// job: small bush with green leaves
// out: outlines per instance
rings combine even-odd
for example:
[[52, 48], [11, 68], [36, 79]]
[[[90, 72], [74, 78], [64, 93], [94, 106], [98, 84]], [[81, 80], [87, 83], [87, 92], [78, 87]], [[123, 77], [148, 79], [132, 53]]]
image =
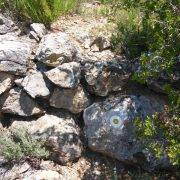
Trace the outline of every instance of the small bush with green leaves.
[[43, 143], [40, 141], [32, 138], [32, 136], [27, 133], [27, 131], [21, 129], [17, 129], [15, 130], [11, 130], [9, 133], [5, 132], [1, 135], [0, 140], [0, 155], [2, 155], [7, 161], [18, 160], [16, 161], [29, 157], [44, 158], [48, 156], [49, 154], [43, 146]]
[[152, 153], [154, 154], [157, 159], [159, 159], [165, 155], [166, 156], [167, 155], [173, 165], [178, 166], [180, 165], [180, 131], [179, 116], [170, 116], [168, 110], [166, 113], [162, 114], [157, 114], [152, 117], [147, 117], [145, 121], [139, 120], [135, 120], [135, 124], [137, 128], [137, 136], [139, 140], [141, 140], [143, 149], [147, 149]]
[[24, 21], [33, 22], [40, 22], [45, 24], [48, 25], [62, 14], [65, 13], [72, 11], [76, 6], [78, 2], [78, 0], [4, 0], [0, 0], [0, 2], [2, 1], [2, 3], [4, 7], [4, 9], [8, 10], [12, 16], [14, 16], [20, 20]]
[[[162, 1], [153, 0], [149, 1], [145, 0], [117, 0], [116, 3], [118, 4], [115, 9], [122, 9], [126, 11], [129, 16], [123, 20], [120, 18], [117, 29], [118, 31], [113, 39], [116, 47], [119, 42], [128, 58], [133, 58], [140, 57], [141, 69], [140, 73], [135, 74], [134, 79], [142, 83], [146, 83], [149, 78], [156, 77], [164, 70], [170, 73], [173, 65], [176, 61], [179, 54], [180, 31], [179, 26], [180, 22], [179, 11], [179, 0], [160, 0]], [[132, 15], [132, 9], [136, 9], [137, 13]], [[118, 17], [121, 17], [120, 13]]]

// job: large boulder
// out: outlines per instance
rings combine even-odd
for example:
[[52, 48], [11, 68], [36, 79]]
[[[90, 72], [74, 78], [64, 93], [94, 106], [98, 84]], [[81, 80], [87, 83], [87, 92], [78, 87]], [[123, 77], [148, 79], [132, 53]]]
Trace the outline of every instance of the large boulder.
[[25, 117], [34, 115], [38, 115], [43, 113], [43, 111], [37, 104], [34, 100], [19, 88], [12, 88], [9, 93], [4, 95], [4, 98], [3, 96], [1, 100], [0, 98], [0, 105], [2, 106], [2, 110], [0, 110], [4, 113], [13, 114], [21, 116], [25, 116]]
[[122, 90], [122, 89], [124, 86], [128, 81], [131, 74], [131, 72], [127, 61], [123, 60], [118, 61], [120, 60], [113, 59], [112, 61], [104, 61], [106, 62], [101, 61], [93, 63], [86, 63], [84, 69], [84, 73], [85, 79], [88, 85], [89, 90], [90, 92], [99, 96], [107, 96], [110, 92]]
[[76, 87], [79, 83], [80, 81], [81, 71], [81, 67], [79, 63], [73, 62], [69, 62], [71, 63], [65, 63], [45, 73], [48, 79], [56, 85], [65, 88], [72, 88]]
[[33, 73], [26, 76], [23, 80], [21, 84], [21, 85], [24, 89], [32, 98], [41, 97], [47, 97], [50, 93], [50, 92], [47, 86], [46, 85], [45, 81], [41, 72], [33, 72]]
[[14, 78], [14, 76], [13, 75], [1, 72], [0, 73], [0, 95], [10, 89], [13, 84]]
[[31, 51], [31, 49], [29, 45], [25, 43], [17, 41], [2, 41], [0, 44], [0, 72], [6, 72], [17, 75], [23, 75], [26, 73], [27, 69], [28, 60], [30, 59]]
[[82, 112], [86, 107], [90, 105], [90, 101], [89, 96], [85, 90], [84, 90], [82, 86], [79, 85], [76, 89], [65, 89], [55, 88], [55, 89], [50, 99], [50, 104], [52, 107], [66, 109], [75, 114]]
[[14, 121], [10, 128], [20, 128], [27, 129], [28, 131], [34, 138], [43, 140], [51, 150], [52, 151], [51, 156], [53, 160], [58, 162], [63, 163], [63, 164], [76, 159], [80, 157], [82, 149], [81, 148], [81, 143], [79, 135], [79, 130], [73, 119], [68, 115], [60, 114], [60, 112], [57, 116], [53, 115], [49, 115], [47, 114], [41, 117], [36, 121], [27, 122], [23, 121]]
[[135, 131], [135, 127], [133, 124], [133, 119], [140, 118], [144, 119], [146, 116], [150, 116], [155, 113], [163, 110], [163, 103], [159, 103], [157, 99], [150, 99], [144, 96], [134, 96], [121, 96], [118, 98], [107, 100], [103, 102], [95, 103], [86, 109], [83, 114], [85, 125], [84, 131], [87, 138], [89, 147], [95, 151], [100, 152], [117, 159], [126, 162], [136, 162], [135, 155], [141, 151], [139, 144], [136, 140]]
[[77, 52], [76, 48], [71, 42], [67, 34], [65, 33], [59, 32], [61, 33], [55, 33], [49, 34], [43, 37], [41, 41], [38, 49], [36, 53], [36, 59], [50, 66], [57, 66], [63, 63], [64, 62], [68, 62], [73, 61], [73, 60], [75, 57]]

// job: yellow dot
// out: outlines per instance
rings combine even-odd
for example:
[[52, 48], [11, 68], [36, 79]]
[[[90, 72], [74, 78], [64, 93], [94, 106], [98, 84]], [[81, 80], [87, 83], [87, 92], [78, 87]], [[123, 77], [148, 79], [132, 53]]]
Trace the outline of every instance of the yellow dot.
[[113, 123], [116, 124], [120, 123], [119, 122], [119, 120], [117, 119], [113, 119]]

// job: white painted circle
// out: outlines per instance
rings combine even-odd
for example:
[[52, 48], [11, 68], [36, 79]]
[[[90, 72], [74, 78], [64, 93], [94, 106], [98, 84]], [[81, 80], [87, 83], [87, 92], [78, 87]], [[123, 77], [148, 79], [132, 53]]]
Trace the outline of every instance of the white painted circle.
[[119, 116], [112, 116], [110, 119], [110, 123], [113, 127], [117, 128], [121, 127], [122, 129], [123, 125], [123, 122], [120, 118]]

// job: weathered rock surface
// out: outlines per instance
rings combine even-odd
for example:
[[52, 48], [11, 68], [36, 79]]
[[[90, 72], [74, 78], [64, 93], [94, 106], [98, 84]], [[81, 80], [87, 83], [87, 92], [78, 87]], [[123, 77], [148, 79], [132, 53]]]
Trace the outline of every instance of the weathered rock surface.
[[17, 41], [2, 41], [0, 44], [0, 71], [18, 75], [22, 75], [26, 73], [27, 69], [27, 64], [31, 54], [31, 49], [29, 45], [28, 44]]
[[48, 79], [56, 85], [65, 88], [72, 88], [76, 87], [79, 83], [80, 82], [81, 70], [80, 64], [75, 62], [71, 62], [69, 63], [65, 63], [45, 73]]
[[0, 73], [0, 95], [11, 88], [13, 84], [14, 76], [13, 75], [1, 72]]
[[2, 112], [5, 113], [13, 114], [21, 116], [29, 116], [41, 114], [43, 113], [43, 110], [40, 108], [38, 106], [36, 102], [24, 92], [19, 88], [12, 88], [7, 96], [8, 97], [4, 96], [4, 100], [0, 100], [3, 101], [2, 106]]
[[18, 28], [14, 23], [13, 21], [5, 17], [0, 13], [0, 35], [1, 35], [15, 31], [19, 30], [18, 29]]
[[13, 168], [6, 167], [2, 165], [2, 168], [0, 165], [0, 180], [7, 180], [18, 179], [22, 179], [23, 173], [24, 173], [28, 171], [32, 169], [31, 168], [29, 164], [25, 162], [25, 163], [20, 164], [16, 164], [13, 166], [11, 167]]
[[50, 92], [47, 86], [46, 85], [45, 81], [41, 72], [33, 72], [33, 73], [26, 76], [21, 83], [21, 85], [24, 89], [32, 98], [41, 97], [47, 97], [50, 93]]
[[37, 36], [39, 39], [40, 40], [45, 34], [46, 36], [47, 31], [45, 26], [43, 25], [45, 24], [38, 23], [34, 23], [30, 25], [30, 29], [34, 32], [35, 32]]
[[149, 116], [155, 113], [163, 110], [163, 104], [159, 103], [158, 101], [147, 98], [143, 96], [120, 96], [119, 98], [105, 101], [99, 103], [95, 103], [89, 107], [84, 111], [85, 133], [88, 140], [88, 144], [91, 149], [95, 151], [101, 152], [107, 155], [115, 158], [122, 161], [127, 162], [135, 162], [134, 154], [141, 152], [139, 145], [136, 140], [135, 133], [134, 135], [135, 128], [133, 125], [133, 120], [139, 117], [143, 119], [147, 116]]
[[82, 179], [84, 174], [89, 167], [86, 163], [85, 158], [84, 160], [80, 160], [76, 163], [74, 163], [72, 167], [70, 166], [64, 166], [58, 165], [54, 163], [51, 161], [42, 161], [40, 165], [40, 169], [35, 169], [30, 166], [27, 162], [19, 163], [20, 164], [15, 164], [11, 167], [5, 166], [0, 164], [0, 180], [20, 179], [23, 180], [70, 180], [80, 180]]
[[61, 108], [66, 109], [75, 114], [82, 112], [89, 104], [90, 106], [90, 101], [89, 96], [85, 90], [84, 90], [82, 86], [79, 86], [75, 89], [65, 89], [55, 88], [55, 89], [50, 99], [50, 105], [53, 107], [57, 108]]
[[27, 122], [23, 121], [17, 121], [13, 122], [11, 128], [23, 128], [27, 129], [29, 133], [35, 137], [35, 138], [47, 141], [46, 145], [52, 149], [52, 159], [55, 161], [62, 163], [66, 163], [80, 157], [82, 149], [81, 148], [81, 142], [79, 136], [79, 130], [75, 123], [73, 119], [69, 117], [58, 115], [60, 116], [48, 115], [44, 115], [36, 121]]
[[62, 175], [55, 171], [49, 170], [31, 170], [33, 171], [26, 172], [23, 177], [24, 180], [41, 180], [39, 179], [48, 180], [60, 180], [65, 178]]
[[74, 57], [75, 58], [77, 51], [75, 47], [71, 42], [67, 34], [65, 33], [59, 32], [61, 33], [57, 33], [49, 34], [43, 37], [41, 41], [38, 49], [36, 53], [36, 59], [50, 66], [57, 66], [63, 63], [64, 62], [68, 62], [73, 61]]
[[89, 90], [93, 93], [100, 96], [107, 96], [110, 92], [122, 90], [122, 89], [129, 79], [131, 72], [128, 66], [129, 66], [127, 61], [119, 60], [121, 61], [116, 60], [112, 60], [112, 61], [105, 62], [87, 63], [85, 64], [84, 71], [85, 79], [89, 87]]

